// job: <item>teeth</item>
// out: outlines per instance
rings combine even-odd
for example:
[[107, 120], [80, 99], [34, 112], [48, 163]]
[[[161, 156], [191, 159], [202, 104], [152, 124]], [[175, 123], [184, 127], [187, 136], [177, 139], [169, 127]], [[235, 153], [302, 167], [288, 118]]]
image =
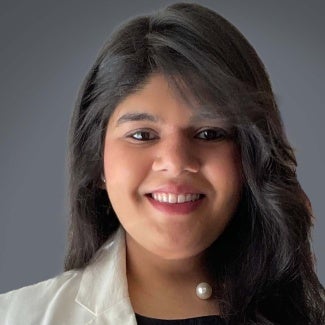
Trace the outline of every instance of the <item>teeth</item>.
[[172, 204], [178, 203], [182, 203], [186, 202], [195, 201], [199, 199], [200, 198], [200, 194], [179, 194], [179, 195], [171, 193], [152, 193], [152, 198], [157, 201], [165, 203], [174, 203]]

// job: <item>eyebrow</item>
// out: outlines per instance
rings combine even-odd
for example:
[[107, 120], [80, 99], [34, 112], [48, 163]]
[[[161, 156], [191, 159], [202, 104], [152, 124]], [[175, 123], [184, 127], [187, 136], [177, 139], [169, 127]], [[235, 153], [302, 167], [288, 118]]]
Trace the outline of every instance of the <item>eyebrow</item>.
[[158, 122], [160, 119], [157, 117], [153, 115], [146, 113], [126, 113], [119, 118], [116, 123], [116, 126], [118, 126], [122, 124], [127, 122], [138, 121], [143, 121]]
[[[151, 114], [143, 112], [128, 112], [130, 113], [126, 113], [119, 118], [116, 123], [116, 126], [120, 126], [122, 124], [127, 122], [140, 121], [148, 121], [156, 123], [161, 121], [161, 118]], [[224, 122], [224, 117], [223, 119], [219, 112], [214, 111], [203, 110], [198, 112], [195, 115], [190, 118], [190, 123], [194, 124], [203, 120], [215, 120], [219, 121]]]
[[202, 120], [224, 120], [224, 118], [218, 112], [214, 111], [202, 110], [197, 113], [190, 118], [190, 122], [192, 123], [199, 122]]

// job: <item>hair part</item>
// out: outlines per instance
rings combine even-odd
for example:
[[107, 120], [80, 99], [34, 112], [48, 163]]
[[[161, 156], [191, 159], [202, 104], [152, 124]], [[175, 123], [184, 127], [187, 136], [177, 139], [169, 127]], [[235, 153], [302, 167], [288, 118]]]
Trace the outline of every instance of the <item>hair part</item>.
[[261, 61], [253, 48], [239, 31], [225, 19], [213, 11], [197, 4], [179, 3], [170, 6], [151, 15], [136, 18], [122, 25], [112, 36], [103, 48], [81, 87], [71, 121], [69, 144], [70, 192], [70, 217], [69, 247], [65, 263], [65, 270], [85, 267], [100, 247], [119, 226], [119, 221], [111, 206], [106, 191], [100, 187], [103, 165], [103, 147], [107, 123], [115, 108], [124, 98], [143, 87], [153, 73], [163, 74], [182, 99], [190, 105], [205, 106], [220, 113], [234, 128], [236, 142], [240, 151], [245, 184], [241, 201], [235, 214], [224, 232], [209, 249], [209, 267], [216, 280], [215, 285], [222, 316], [232, 324], [321, 324], [325, 318], [324, 300], [325, 292], [315, 273], [313, 256], [310, 248], [312, 220], [312, 213], [309, 200], [297, 180], [295, 155], [287, 139], [268, 76]]

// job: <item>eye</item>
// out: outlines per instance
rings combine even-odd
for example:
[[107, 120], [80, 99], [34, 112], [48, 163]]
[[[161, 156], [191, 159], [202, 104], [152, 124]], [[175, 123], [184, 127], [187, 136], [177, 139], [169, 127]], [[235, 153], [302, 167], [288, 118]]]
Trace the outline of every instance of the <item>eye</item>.
[[157, 139], [157, 135], [153, 132], [149, 130], [138, 130], [134, 132], [133, 132], [126, 137], [139, 141], [148, 141]]
[[222, 129], [218, 128], [209, 128], [211, 129], [206, 129], [202, 130], [196, 134], [196, 138], [208, 141], [224, 140], [223, 139], [227, 138], [228, 135], [226, 131]]

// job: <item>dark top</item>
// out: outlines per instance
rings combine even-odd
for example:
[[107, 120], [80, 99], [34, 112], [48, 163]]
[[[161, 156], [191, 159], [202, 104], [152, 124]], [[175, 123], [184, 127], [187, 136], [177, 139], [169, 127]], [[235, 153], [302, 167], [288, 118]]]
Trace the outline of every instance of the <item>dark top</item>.
[[227, 324], [225, 320], [219, 316], [207, 316], [191, 318], [175, 320], [168, 320], [151, 318], [136, 314], [136, 318], [137, 322], [138, 325], [225, 325]]

